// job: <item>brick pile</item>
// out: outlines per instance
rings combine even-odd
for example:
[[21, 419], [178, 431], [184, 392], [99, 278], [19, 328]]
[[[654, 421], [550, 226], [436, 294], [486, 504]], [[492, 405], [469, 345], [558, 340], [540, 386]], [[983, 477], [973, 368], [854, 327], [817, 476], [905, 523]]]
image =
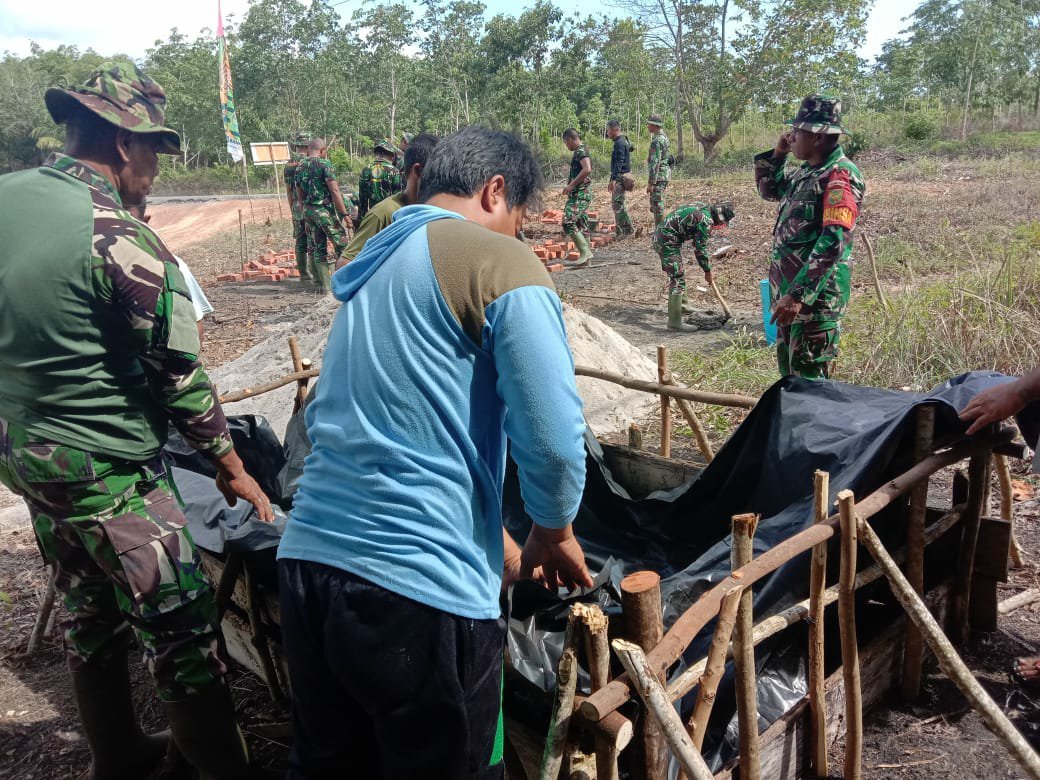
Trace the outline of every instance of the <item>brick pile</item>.
[[254, 260], [246, 262], [241, 271], [237, 273], [225, 274], [217, 276], [216, 281], [221, 282], [260, 281], [268, 282], [300, 277], [296, 264], [296, 256], [293, 250], [280, 252], [267, 251]]
[[[558, 272], [564, 270], [562, 263], [553, 261], [565, 260], [576, 260], [580, 257], [573, 241], [544, 239], [538, 241], [534, 241], [530, 245], [535, 254], [545, 265], [549, 272]], [[590, 246], [594, 249], [604, 247], [616, 238], [616, 226], [612, 223], [598, 225], [596, 231], [590, 231], [589, 238]], [[544, 211], [538, 221], [544, 225], [558, 225], [562, 224], [563, 211], [549, 209]], [[599, 213], [595, 211], [589, 211], [588, 215], [589, 221], [598, 221]]]

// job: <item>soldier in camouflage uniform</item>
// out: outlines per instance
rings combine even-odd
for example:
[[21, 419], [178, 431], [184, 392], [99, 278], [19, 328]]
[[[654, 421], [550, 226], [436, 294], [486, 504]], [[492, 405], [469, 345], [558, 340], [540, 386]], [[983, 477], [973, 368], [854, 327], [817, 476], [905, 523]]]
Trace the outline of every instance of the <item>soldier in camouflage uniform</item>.
[[[764, 199], [781, 201], [775, 228], [769, 278], [773, 303], [773, 321], [778, 323], [778, 362], [781, 375], [796, 375], [809, 379], [828, 378], [832, 361], [837, 357], [841, 321], [849, 300], [853, 233], [866, 186], [859, 170], [844, 154], [839, 142], [842, 133], [840, 100], [829, 95], [815, 94], [803, 100], [789, 132], [781, 135], [774, 149], [755, 156], [755, 174], [758, 191]], [[804, 162], [798, 167], [785, 172], [785, 162], [790, 151]]]
[[103, 64], [81, 88], [47, 90], [46, 105], [54, 121], [68, 124], [65, 154], [53, 154], [42, 167], [0, 177], [0, 377], [0, 481], [26, 501], [42, 554], [52, 567], [69, 615], [65, 639], [74, 695], [92, 756], [91, 778], [146, 777], [166, 752], [167, 738], [143, 734], [134, 715], [126, 656], [134, 636], [140, 642], [174, 738], [182, 754], [207, 777], [240, 778], [250, 770], [223, 675], [227, 669], [218, 650], [217, 609], [160, 453], [170, 422], [216, 465], [218, 486], [233, 504], [237, 496], [254, 503], [263, 520], [272, 519], [270, 503], [241, 466], [211, 382], [197, 357], [200, 347], [191, 300], [175, 259], [158, 235], [126, 210], [144, 200], [158, 169], [158, 153], [179, 154], [180, 136], [164, 125], [165, 92], [127, 60]]
[[679, 207], [664, 217], [653, 234], [652, 244], [661, 259], [662, 268], [669, 277], [669, 305], [668, 329], [684, 331], [693, 329], [683, 323], [682, 314], [691, 310], [687, 307], [685, 271], [681, 250], [682, 243], [692, 241], [696, 261], [703, 271], [707, 284], [712, 283], [712, 268], [707, 250], [710, 230], [729, 224], [735, 213], [731, 202], [723, 202], [709, 205], [697, 203]]
[[609, 120], [607, 127], [607, 135], [613, 142], [610, 179], [608, 185], [608, 190], [611, 195], [611, 206], [615, 217], [616, 235], [620, 238], [632, 235], [635, 231], [626, 208], [626, 192], [630, 190], [635, 183], [631, 173], [631, 152], [633, 147], [627, 136], [623, 134], [619, 120]]
[[[314, 138], [309, 145], [309, 156], [300, 164], [296, 177], [296, 183], [300, 205], [307, 227], [312, 256], [312, 270], [324, 294], [331, 294], [331, 275], [334, 265], [347, 245], [349, 239], [343, 224], [344, 219], [349, 225], [350, 218], [338, 184], [332, 164], [327, 158], [327, 149], [324, 139]], [[334, 244], [334, 257], [328, 258], [328, 241]]]
[[318, 281], [312, 278], [308, 257], [309, 247], [308, 236], [296, 184], [296, 176], [300, 164], [306, 157], [306, 151], [312, 139], [310, 132], [302, 131], [296, 134], [291, 145], [291, 159], [284, 169], [284, 177], [286, 193], [289, 200], [292, 217], [297, 268], [300, 274], [299, 278], [301, 282]]
[[651, 138], [647, 159], [648, 175], [648, 183], [646, 191], [649, 196], [649, 206], [654, 219], [655, 226], [660, 223], [664, 213], [664, 194], [670, 180], [672, 159], [670, 152], [670, 143], [663, 130], [663, 120], [660, 115], [654, 114], [647, 119], [647, 128]]
[[579, 252], [579, 256], [575, 261], [565, 263], [570, 267], [576, 268], [588, 265], [593, 256], [586, 234], [588, 227], [588, 218], [587, 213], [592, 200], [591, 183], [591, 158], [576, 129], [568, 128], [563, 135], [564, 144], [572, 154], [568, 183], [563, 190], [566, 200], [563, 213], [562, 224], [563, 231], [574, 243]]
[[401, 133], [400, 143], [395, 158], [395, 166], [397, 167], [401, 177], [401, 188], [397, 191], [403, 192], [406, 183], [407, 173], [405, 163], [405, 154], [410, 144], [414, 137], [413, 133]]
[[360, 173], [358, 191], [358, 221], [363, 220], [368, 211], [382, 200], [400, 191], [403, 186], [403, 179], [400, 171], [394, 163], [399, 151], [389, 139], [382, 139], [374, 148], [375, 159]]

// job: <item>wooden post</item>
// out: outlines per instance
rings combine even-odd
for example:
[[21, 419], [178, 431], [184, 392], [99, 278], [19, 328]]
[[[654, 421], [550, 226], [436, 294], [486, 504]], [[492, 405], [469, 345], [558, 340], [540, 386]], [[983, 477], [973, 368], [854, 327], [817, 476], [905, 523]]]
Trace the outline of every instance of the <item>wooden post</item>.
[[962, 538], [956, 568], [951, 619], [951, 635], [955, 643], [963, 643], [967, 640], [969, 631], [969, 612], [971, 583], [981, 518], [990, 473], [991, 453], [988, 451], [972, 456], [969, 461], [968, 480], [968, 494], [962, 522]]
[[564, 646], [558, 666], [554, 700], [547, 737], [539, 773], [539, 780], [557, 780], [560, 773], [572, 715], [578, 674], [577, 657], [577, 627], [572, 616], [566, 630]]
[[717, 690], [725, 671], [725, 665], [743, 589], [735, 586], [723, 599], [706, 662], [704, 673], [700, 678], [697, 696], [692, 714], [687, 724], [687, 731], [697, 751], [702, 750], [704, 736], [716, 696]]
[[[907, 578], [918, 594], [924, 596], [924, 571], [925, 531], [929, 480], [925, 479], [910, 493], [906, 543], [907, 555], [905, 564]], [[913, 701], [919, 698], [924, 645], [916, 625], [909, 621], [906, 623], [901, 685], [901, 696], [906, 701]], [[931, 405], [921, 405], [916, 410], [915, 462], [920, 462], [930, 455], [933, 449], [935, 407]]]
[[57, 568], [53, 565], [48, 567], [49, 571], [48, 583], [41, 601], [26, 650], [27, 655], [35, 653], [39, 648], [51, 622], [56, 596], [56, 588]]
[[655, 722], [686, 774], [695, 780], [712, 780], [713, 774], [687, 734], [675, 709], [668, 699], [658, 679], [651, 669], [643, 651], [637, 644], [618, 639], [612, 645], [622, 664], [626, 669], [646, 707], [647, 719]]
[[[691, 428], [699, 450], [708, 464], [714, 459], [714, 452], [702, 423], [696, 414], [691, 403], [687, 399], [675, 398], [676, 404], [680, 412]], [[670, 372], [666, 371], [663, 384], [676, 385], [675, 381]]]
[[[660, 396], [661, 410], [661, 442], [660, 447], [661, 457], [671, 458], [671, 426], [670, 397], [663, 394]], [[658, 345], [657, 351], [658, 382], [665, 385], [668, 372], [667, 361], [667, 348], [662, 345]]]
[[[309, 360], [305, 360], [301, 358], [299, 346], [297, 339], [294, 335], [289, 337], [288, 341], [294, 373], [299, 373], [309, 369]], [[306, 398], [309, 379], [305, 376], [297, 380], [297, 391], [294, 399], [293, 410], [293, 415], [301, 409]]]
[[[609, 683], [609, 661], [608, 620], [598, 605], [592, 604], [577, 604], [571, 607], [572, 615], [581, 620], [584, 631], [586, 665], [589, 671], [592, 693]], [[595, 742], [596, 748], [596, 772], [597, 780], [618, 780], [617, 755], [617, 748], [611, 741], [598, 737]]]
[[[660, 586], [660, 575], [651, 571], [641, 571], [625, 576], [620, 585], [626, 637], [648, 652], [658, 644], [663, 636], [663, 613]], [[652, 717], [646, 716], [643, 721], [644, 766], [647, 780], [658, 780], [665, 777], [667, 769], [667, 756], [664, 739], [657, 722]]]
[[973, 676], [922, 600], [915, 592], [868, 523], [860, 518], [857, 523], [858, 538], [880, 567], [889, 581], [893, 595], [900, 601], [909, 619], [916, 623], [942, 669], [957, 686], [993, 733], [997, 735], [1031, 778], [1040, 780], [1040, 757]]
[[[746, 587], [740, 599], [736, 627], [733, 640], [740, 762], [740, 776], [742, 780], [760, 780], [760, 760], [755, 659], [753, 636], [753, 595], [751, 587]], [[759, 518], [756, 514], [743, 514], [732, 517], [731, 566], [734, 571], [751, 562], [753, 555], [753, 539]]]
[[723, 310], [726, 322], [732, 318], [732, 312], [727, 302], [721, 293], [713, 278], [709, 285]]
[[280, 186], [280, 176], [277, 162], [273, 163], [275, 184], [276, 188], [276, 199], [278, 203], [278, 208], [279, 220], [283, 219]]
[[862, 775], [862, 699], [855, 613], [855, 589], [857, 546], [857, 536], [854, 493], [844, 489], [838, 495], [841, 530], [841, 562], [839, 582], [839, 620], [846, 702], [846, 725], [844, 777], [850, 780], [859, 780]]
[[239, 234], [240, 244], [240, 250], [241, 270], [245, 270], [246, 261], [245, 240], [245, 231], [242, 214], [242, 210], [238, 209]]
[[1000, 517], [1011, 524], [1011, 534], [1010, 557], [1012, 567], [1017, 569], [1024, 567], [1024, 561], [1022, 555], [1022, 550], [1014, 530], [1013, 494], [1014, 490], [1007, 458], [1003, 455], [993, 453], [993, 460], [994, 468], [997, 474], [1001, 490], [1000, 511]]
[[628, 431], [628, 446], [634, 449], [643, 449], [643, 438], [641, 429], [638, 424], [634, 422], [630, 424]]
[[[827, 558], [827, 542], [822, 542], [813, 547], [809, 586], [809, 612], [808, 693], [811, 716], [811, 734], [812, 742], [811, 765], [816, 777], [828, 777], [828, 746], [826, 726], [827, 715], [825, 693], [824, 639], [825, 617], [824, 597], [826, 588]], [[829, 488], [829, 472], [817, 470], [814, 475], [814, 492], [813, 515], [814, 524], [825, 522], [828, 516]]]

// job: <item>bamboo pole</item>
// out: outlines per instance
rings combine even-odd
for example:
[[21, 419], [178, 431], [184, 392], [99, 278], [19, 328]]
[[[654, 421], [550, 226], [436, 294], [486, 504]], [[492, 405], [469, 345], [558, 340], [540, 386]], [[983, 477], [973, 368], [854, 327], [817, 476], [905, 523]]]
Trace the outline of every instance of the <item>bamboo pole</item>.
[[[924, 543], [929, 480], [924, 480], [911, 492], [907, 526], [907, 543], [906, 574], [909, 581], [919, 595], [924, 595]], [[915, 701], [920, 693], [921, 676], [924, 646], [922, 637], [914, 624], [908, 621], [906, 625], [902, 668], [901, 689], [902, 698], [906, 701]], [[933, 447], [935, 411], [934, 405], [922, 405], [917, 408], [916, 415], [915, 447], [914, 458], [918, 463], [930, 455]]]
[[698, 692], [693, 712], [687, 723], [687, 731], [695, 747], [699, 752], [703, 747], [704, 736], [715, 700], [718, 687], [725, 672], [725, 666], [731, 639], [735, 626], [743, 588], [735, 587], [724, 597], [706, 661], [704, 672], [699, 681]]
[[568, 622], [563, 650], [557, 669], [556, 687], [549, 728], [539, 773], [539, 780], [557, 780], [563, 763], [564, 751], [574, 707], [574, 701], [578, 676], [577, 657], [577, 627], [572, 615]]
[[997, 474], [1001, 491], [1000, 512], [1001, 519], [1008, 521], [1011, 525], [1010, 559], [1013, 568], [1020, 568], [1024, 567], [1023, 551], [1015, 533], [1013, 506], [1014, 497], [1010, 469], [1007, 458], [1003, 455], [994, 452], [993, 457], [994, 468]]
[[[662, 394], [660, 398], [661, 410], [661, 440], [660, 449], [661, 457], [671, 458], [671, 435], [672, 425], [670, 405], [670, 396]], [[657, 368], [659, 384], [665, 385], [668, 374], [667, 348], [660, 344], [657, 348]]]
[[713, 774], [690, 740], [676, 711], [667, 698], [655, 673], [651, 670], [644, 653], [637, 644], [618, 639], [611, 644], [633, 682], [646, 707], [648, 719], [657, 723], [668, 745], [686, 774], [695, 780], [712, 780]]
[[[681, 398], [676, 398], [676, 404], [684, 418], [690, 426], [699, 449], [706, 462], [710, 463], [714, 458], [714, 452], [702, 423], [696, 414], [690, 402]], [[667, 372], [664, 378], [664, 384], [676, 386], [676, 382], [671, 372]]]
[[856, 522], [859, 541], [871, 555], [889, 580], [892, 592], [901, 603], [909, 618], [916, 623], [943, 670], [957, 686], [993, 733], [1001, 740], [1031, 778], [1040, 780], [1040, 758], [971, 673], [922, 600], [914, 591], [867, 521], [860, 516]]
[[222, 404], [240, 401], [278, 389], [284, 386], [303, 379], [318, 377], [321, 369], [311, 369], [289, 374], [275, 380], [253, 387], [249, 387], [239, 391], [231, 392], [221, 396], [219, 400]]
[[[310, 361], [302, 358], [300, 352], [298, 341], [294, 334], [288, 340], [292, 363], [294, 373], [298, 374], [303, 372], [310, 368]], [[309, 378], [305, 377], [297, 380], [297, 392], [294, 398], [293, 409], [293, 414], [297, 413], [302, 407], [306, 399]]]
[[969, 459], [968, 480], [968, 495], [962, 526], [963, 530], [956, 568], [953, 599], [950, 621], [952, 637], [956, 643], [961, 644], [967, 640], [969, 632], [969, 617], [970, 593], [978, 535], [988, 482], [991, 457], [989, 452], [974, 455]]
[[[827, 542], [822, 542], [813, 547], [809, 585], [809, 604], [808, 693], [811, 717], [811, 732], [812, 742], [811, 765], [816, 777], [826, 777], [828, 773], [828, 760], [826, 724], [827, 715], [825, 693], [824, 639], [825, 617], [824, 597], [826, 589], [827, 557]], [[817, 524], [825, 522], [828, 515], [829, 483], [829, 472], [817, 470], [814, 475], [813, 523]]]
[[575, 375], [599, 379], [617, 384], [624, 387], [658, 395], [667, 395], [673, 398], [681, 398], [695, 402], [748, 409], [753, 408], [757, 402], [754, 398], [737, 394], [716, 393], [697, 390], [677, 385], [671, 386], [635, 379], [616, 373], [584, 366], [575, 366]]
[[862, 700], [855, 608], [855, 585], [857, 550], [857, 541], [855, 511], [855, 500], [852, 491], [843, 490], [838, 495], [841, 531], [841, 562], [839, 584], [839, 618], [845, 698], [846, 730], [844, 764], [844, 777], [850, 780], [859, 780], [862, 776], [862, 741], [863, 737]]
[[[739, 601], [735, 632], [733, 637], [736, 696], [737, 703], [740, 773], [742, 780], [759, 780], [761, 775], [757, 704], [756, 677], [753, 635], [753, 592], [749, 584], [743, 591]], [[753, 514], [742, 514], [732, 517], [731, 567], [734, 572], [752, 561], [753, 555], [753, 539], [760, 516]]]
[[244, 270], [246, 263], [245, 238], [245, 231], [242, 214], [242, 210], [238, 209], [239, 236], [240, 242], [240, 253], [241, 269]]
[[[659, 575], [651, 571], [640, 571], [626, 576], [620, 583], [626, 637], [647, 651], [656, 646], [663, 636], [663, 614]], [[656, 720], [647, 716], [643, 721], [644, 768], [647, 780], [657, 780], [664, 777], [667, 770], [667, 758], [664, 739]]]
[[[609, 682], [609, 662], [608, 620], [598, 605], [578, 603], [571, 608], [572, 615], [581, 621], [585, 646], [585, 656], [590, 678], [591, 689], [594, 693]], [[612, 742], [601, 737], [595, 739], [597, 780], [618, 780], [617, 749]]]

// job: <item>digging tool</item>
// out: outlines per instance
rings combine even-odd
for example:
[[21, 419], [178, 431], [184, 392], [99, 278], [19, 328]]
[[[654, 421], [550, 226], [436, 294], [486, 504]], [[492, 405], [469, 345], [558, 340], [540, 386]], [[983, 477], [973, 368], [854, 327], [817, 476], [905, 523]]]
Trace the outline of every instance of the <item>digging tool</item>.
[[[716, 298], [722, 307], [725, 317], [725, 322], [733, 317], [732, 311], [715, 283], [713, 278], [709, 284]], [[711, 256], [713, 260], [725, 257], [733, 253], [734, 249], [733, 245], [727, 245], [719, 248]]]

